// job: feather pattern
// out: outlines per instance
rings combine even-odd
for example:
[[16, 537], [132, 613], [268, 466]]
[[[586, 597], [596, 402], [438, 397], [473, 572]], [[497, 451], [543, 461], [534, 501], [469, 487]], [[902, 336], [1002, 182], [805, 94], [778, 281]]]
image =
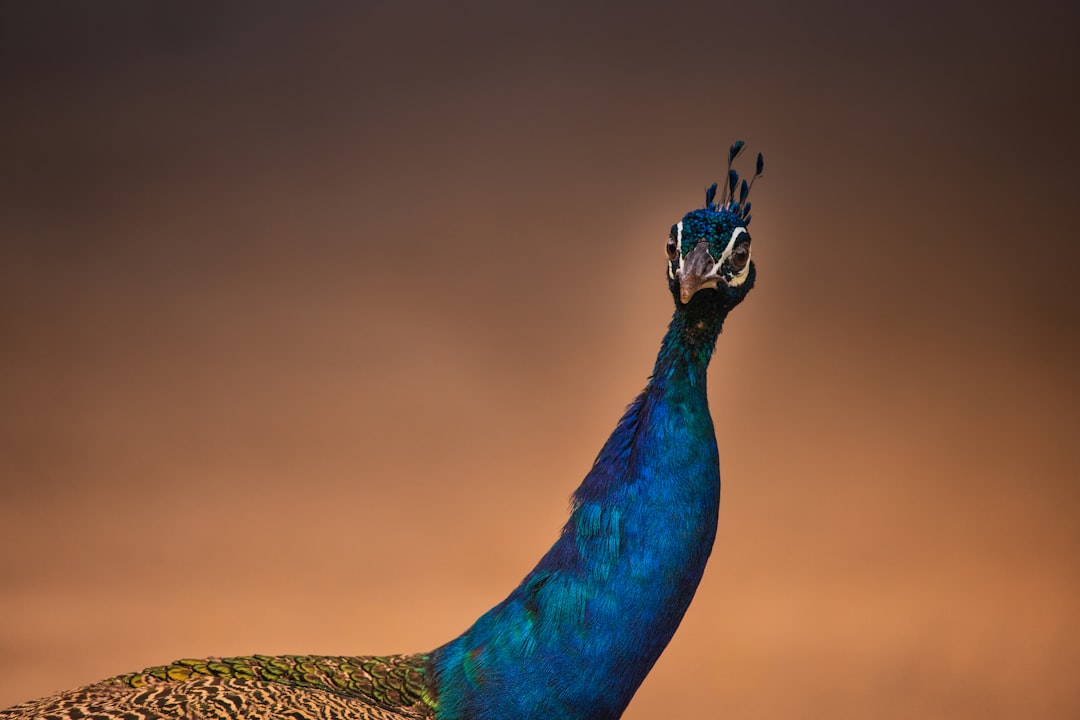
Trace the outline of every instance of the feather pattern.
[[427, 656], [346, 657], [300, 656], [259, 656], [181, 660], [12, 707], [0, 713], [2, 719], [57, 718], [111, 720], [138, 718], [182, 719], [187, 718], [242, 718], [258, 720], [283, 717], [325, 719], [350, 717], [359, 720], [418, 720], [434, 717], [435, 700], [428, 681]]

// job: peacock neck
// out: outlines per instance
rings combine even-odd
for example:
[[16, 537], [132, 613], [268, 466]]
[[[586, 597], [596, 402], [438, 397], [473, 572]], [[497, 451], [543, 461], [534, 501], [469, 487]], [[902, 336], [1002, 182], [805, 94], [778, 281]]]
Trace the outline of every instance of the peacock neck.
[[707, 305], [703, 308], [696, 305], [677, 308], [662, 342], [653, 371], [652, 382], [667, 385], [685, 383], [692, 387], [704, 386], [707, 368], [713, 353], [725, 317], [716, 305]]
[[572, 513], [556, 543], [508, 598], [480, 618], [469, 630], [432, 654], [439, 718], [489, 720], [505, 718], [618, 718], [678, 627], [700, 580], [716, 534], [720, 490], [717, 448], [706, 396], [705, 376], [722, 318], [698, 317], [682, 308], [673, 318], [648, 385], [627, 410], [574, 496]]

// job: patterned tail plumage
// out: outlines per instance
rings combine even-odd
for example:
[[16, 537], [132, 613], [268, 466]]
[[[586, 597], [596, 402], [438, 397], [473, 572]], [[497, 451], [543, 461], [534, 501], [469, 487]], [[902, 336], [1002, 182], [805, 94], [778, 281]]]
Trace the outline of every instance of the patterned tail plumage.
[[420, 720], [434, 717], [435, 699], [430, 686], [427, 655], [350, 657], [324, 656], [255, 656], [183, 660], [106, 680], [92, 685], [18, 705], [0, 713], [2, 720], [58, 719], [83, 720], [221, 719], [242, 718], [253, 720], [280, 718], [323, 720], [354, 717], [358, 720]]

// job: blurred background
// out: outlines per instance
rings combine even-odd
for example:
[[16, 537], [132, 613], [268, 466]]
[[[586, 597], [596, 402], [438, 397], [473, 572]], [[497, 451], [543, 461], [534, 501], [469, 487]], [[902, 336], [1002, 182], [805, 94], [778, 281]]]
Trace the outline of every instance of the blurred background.
[[675, 639], [630, 706], [626, 718], [1074, 718], [1080, 716], [1080, 349], [1080, 223], [1075, 212], [1080, 145], [1080, 5], [1062, 2], [747, 3], [414, 2], [399, 3], [6, 3], [0, 11], [0, 696], [1, 706], [181, 657], [254, 653], [369, 654], [428, 650], [457, 634], [508, 593], [558, 535], [571, 493], [648, 373], [671, 310], [662, 257], [668, 229], [723, 174], [729, 142], [742, 137], [767, 163], [753, 194], [757, 288], [726, 324], [709, 378], [724, 478], [719, 538], [702, 587]]

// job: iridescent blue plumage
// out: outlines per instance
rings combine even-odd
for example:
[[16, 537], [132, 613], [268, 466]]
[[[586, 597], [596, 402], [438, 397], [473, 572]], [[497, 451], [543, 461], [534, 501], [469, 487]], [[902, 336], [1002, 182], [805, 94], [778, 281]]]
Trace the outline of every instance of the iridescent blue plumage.
[[[618, 718], [678, 627], [700, 581], [716, 535], [720, 488], [718, 450], [706, 392], [706, 370], [724, 319], [752, 288], [755, 276], [743, 214], [748, 188], [738, 198], [716, 206], [714, 185], [706, 191], [706, 207], [686, 214], [673, 228], [668, 244], [669, 282], [676, 308], [647, 386], [627, 410], [573, 497], [573, 511], [558, 540], [510, 596], [483, 616], [462, 635], [434, 652], [431, 659], [438, 695], [437, 717], [450, 719], [556, 718]], [[743, 148], [740, 141], [729, 154], [732, 161]]]

